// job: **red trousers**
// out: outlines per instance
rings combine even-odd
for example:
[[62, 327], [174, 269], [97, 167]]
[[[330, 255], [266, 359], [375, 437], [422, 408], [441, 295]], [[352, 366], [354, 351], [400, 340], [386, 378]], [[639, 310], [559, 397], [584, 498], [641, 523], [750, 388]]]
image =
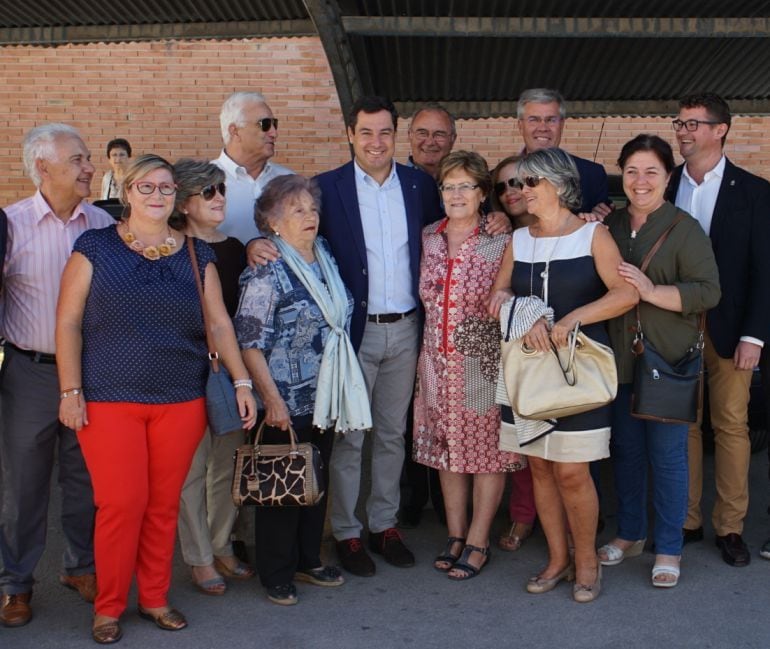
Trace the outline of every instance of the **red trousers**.
[[167, 606], [167, 593], [170, 585], [175, 536], [181, 491], [194, 454], [206, 427], [205, 399], [201, 398], [183, 403], [153, 405], [134, 403], [91, 402], [87, 404], [88, 424], [77, 435], [92, 480], [97, 510], [94, 545], [98, 592], [94, 611], [102, 616], [119, 617], [125, 609], [132, 578], [136, 573], [139, 605], [146, 608]]
[[534, 523], [536, 516], [536, 509], [535, 504], [531, 470], [528, 465], [525, 469], [511, 473], [511, 489], [508, 506], [510, 520], [524, 524], [530, 524]]

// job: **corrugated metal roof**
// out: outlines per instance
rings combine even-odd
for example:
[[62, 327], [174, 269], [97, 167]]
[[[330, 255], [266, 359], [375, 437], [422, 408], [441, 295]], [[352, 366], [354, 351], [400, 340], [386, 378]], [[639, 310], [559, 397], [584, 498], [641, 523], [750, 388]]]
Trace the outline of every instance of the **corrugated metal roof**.
[[0, 0], [0, 43], [57, 44], [72, 42], [115, 41], [178, 38], [235, 38], [319, 33], [332, 69], [344, 111], [361, 92], [390, 96], [405, 113], [424, 101], [443, 101], [460, 117], [482, 117], [513, 114], [520, 90], [530, 87], [557, 87], [569, 99], [573, 115], [670, 113], [674, 99], [691, 90], [708, 89], [722, 94], [742, 111], [770, 113], [770, 0], [618, 0], [600, 3], [593, 0], [221, 0], [139, 0], [97, 4], [90, 0], [42, 0], [35, 2]]

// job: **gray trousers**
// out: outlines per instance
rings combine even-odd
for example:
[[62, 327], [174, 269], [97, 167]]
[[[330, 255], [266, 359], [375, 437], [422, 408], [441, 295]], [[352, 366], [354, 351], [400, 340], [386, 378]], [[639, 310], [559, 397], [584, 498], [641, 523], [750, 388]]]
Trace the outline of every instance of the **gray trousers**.
[[63, 426], [58, 422], [59, 388], [56, 365], [35, 363], [31, 359], [6, 346], [0, 379], [0, 555], [3, 564], [0, 573], [0, 591], [6, 595], [30, 592], [34, 582], [33, 573], [45, 548], [50, 485], [55, 454], [58, 450], [58, 479], [62, 497], [61, 525], [66, 542], [63, 563], [65, 573], [72, 575], [94, 573], [93, 540], [95, 509], [90, 478], [74, 431]]
[[180, 545], [185, 563], [190, 566], [212, 566], [215, 557], [233, 556], [231, 533], [238, 511], [234, 504], [231, 493], [235, 451], [244, 441], [245, 435], [243, 430], [220, 436], [212, 436], [208, 428], [197, 449], [189, 472], [182, 490], [178, 526]]
[[[363, 337], [358, 356], [366, 382], [372, 409], [373, 428], [371, 474], [371, 491], [365, 503], [369, 531], [377, 533], [395, 526], [400, 499], [400, 479], [404, 458], [406, 417], [413, 390], [419, 345], [419, 331], [418, 316], [413, 314], [402, 320], [388, 324], [366, 323]], [[361, 536], [362, 525], [355, 514], [360, 488], [364, 431], [352, 431], [336, 437], [330, 464], [330, 488], [331, 505], [330, 520], [334, 537], [339, 541]]]

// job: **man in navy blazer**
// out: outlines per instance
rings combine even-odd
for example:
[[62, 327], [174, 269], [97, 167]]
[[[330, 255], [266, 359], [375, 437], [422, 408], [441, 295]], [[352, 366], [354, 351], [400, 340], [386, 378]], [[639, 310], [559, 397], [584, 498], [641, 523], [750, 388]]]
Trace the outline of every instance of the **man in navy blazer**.
[[[422, 227], [442, 217], [436, 182], [422, 171], [394, 163], [397, 112], [390, 101], [381, 97], [364, 97], [356, 101], [347, 119], [347, 134], [354, 151], [354, 161], [316, 177], [322, 193], [320, 233], [328, 240], [342, 276], [355, 301], [350, 333], [368, 386], [373, 418], [372, 442], [371, 491], [366, 503], [370, 550], [383, 556], [390, 563], [403, 568], [414, 564], [414, 557], [403, 542], [395, 525], [400, 498], [400, 478], [404, 457], [404, 436], [407, 412], [412, 395], [420, 337], [418, 281]], [[361, 577], [375, 574], [375, 565], [361, 542], [362, 523], [354, 515], [359, 495], [364, 431], [351, 431], [337, 438], [330, 464], [331, 525], [341, 563], [346, 570]]]
[[[716, 496], [712, 521], [723, 560], [732, 566], [746, 566], [750, 560], [749, 551], [741, 536], [748, 507], [748, 480], [750, 445], [747, 422], [750, 384], [753, 370], [758, 364], [763, 346], [770, 340], [770, 257], [767, 252], [770, 239], [770, 183], [734, 165], [724, 156], [723, 147], [731, 122], [730, 108], [720, 96], [710, 93], [686, 96], [680, 102], [679, 114], [673, 123], [684, 164], [673, 171], [667, 198], [697, 219], [711, 239], [719, 271], [722, 297], [718, 305], [707, 314], [705, 357], [708, 374], [711, 420], [714, 431]], [[685, 542], [700, 540], [703, 536], [700, 502], [702, 491], [702, 435], [699, 425], [690, 427], [688, 444], [689, 464], [689, 493], [688, 514], [683, 533]]]
[[[566, 117], [566, 104], [561, 94], [556, 90], [541, 88], [524, 90], [519, 98], [517, 106], [518, 127], [525, 144], [525, 154], [545, 148], [559, 147]], [[608, 179], [603, 166], [583, 158], [570, 154], [577, 167], [580, 177], [582, 204], [579, 211], [583, 213], [593, 212], [601, 221], [611, 211], [608, 194]]]

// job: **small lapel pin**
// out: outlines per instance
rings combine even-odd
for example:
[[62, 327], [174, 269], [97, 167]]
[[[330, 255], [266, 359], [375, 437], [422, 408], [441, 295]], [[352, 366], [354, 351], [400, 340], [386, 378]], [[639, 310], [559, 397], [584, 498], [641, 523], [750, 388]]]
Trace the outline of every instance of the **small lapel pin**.
[[730, 186], [735, 186], [735, 181], [734, 179], [730, 181]]
[[413, 189], [417, 189], [416, 185], [413, 184]]

